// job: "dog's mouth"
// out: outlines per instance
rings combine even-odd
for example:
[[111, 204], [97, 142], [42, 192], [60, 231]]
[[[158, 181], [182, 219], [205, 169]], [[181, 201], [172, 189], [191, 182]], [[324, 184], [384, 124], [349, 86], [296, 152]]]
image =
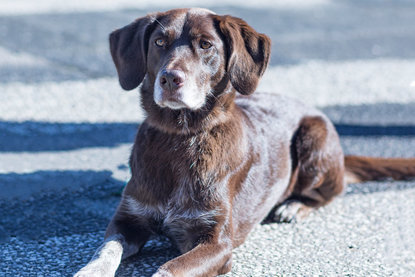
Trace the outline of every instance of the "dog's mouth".
[[185, 88], [181, 88], [172, 92], [173, 91], [168, 91], [161, 89], [156, 88], [154, 92], [154, 101], [159, 107], [164, 108], [169, 108], [175, 110], [183, 109], [187, 109], [195, 111], [199, 109], [204, 106], [205, 102], [204, 98], [192, 91], [188, 91], [187, 92]]
[[168, 108], [176, 110], [183, 109], [192, 109], [187, 104], [179, 99], [178, 99], [171, 97], [170, 98], [164, 99], [160, 101], [156, 101], [156, 104], [163, 108]]

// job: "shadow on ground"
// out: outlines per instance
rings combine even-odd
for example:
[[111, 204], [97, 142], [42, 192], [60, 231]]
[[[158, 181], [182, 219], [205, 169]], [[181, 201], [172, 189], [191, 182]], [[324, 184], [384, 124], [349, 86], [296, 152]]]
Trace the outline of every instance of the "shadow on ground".
[[335, 124], [336, 129], [340, 136], [415, 136], [415, 125], [405, 125], [383, 126], [371, 126], [363, 125], [341, 124]]
[[[114, 147], [122, 143], [133, 143], [139, 124], [133, 123], [58, 123], [27, 121], [22, 122], [0, 121], [0, 152], [29, 152], [52, 151], [64, 151], [90, 147]], [[335, 122], [335, 126], [340, 135], [346, 137], [415, 137], [415, 112], [415, 104], [395, 104], [379, 103], [379, 104], [348, 106], [333, 106], [324, 108], [323, 111]], [[373, 114], [379, 115], [373, 118]], [[383, 122], [380, 126], [378, 122]]]
[[[6, 241], [11, 237], [16, 237], [22, 240], [44, 240], [54, 236], [62, 236], [76, 234], [81, 234], [101, 231], [105, 229], [120, 199], [121, 192], [125, 184], [112, 178], [110, 171], [95, 172], [91, 171], [42, 171], [29, 174], [0, 174], [0, 181], [2, 185], [1, 196], [5, 196], [8, 201], [0, 201], [0, 225], [2, 229], [0, 241]], [[12, 201], [10, 195], [16, 192], [23, 193], [18, 190], [26, 190], [24, 196], [31, 196], [27, 198], [20, 197]], [[36, 194], [32, 191], [31, 186], [36, 189]], [[42, 186], [46, 189], [41, 191]]]
[[50, 151], [63, 151], [89, 147], [113, 147], [123, 143], [132, 143], [134, 138], [139, 124], [131, 123], [56, 123], [28, 121], [22, 122], [0, 122], [0, 152], [27, 152]]

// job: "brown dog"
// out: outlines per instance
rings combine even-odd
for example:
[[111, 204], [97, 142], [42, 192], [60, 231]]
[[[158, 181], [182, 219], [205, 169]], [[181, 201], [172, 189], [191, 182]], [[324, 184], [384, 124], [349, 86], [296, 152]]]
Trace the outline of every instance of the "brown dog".
[[183, 254], [161, 266], [154, 276], [212, 276], [229, 272], [232, 264], [232, 249], [240, 245], [254, 226], [268, 216], [271, 220], [288, 222], [307, 214], [310, 210], [326, 204], [343, 191], [346, 175], [357, 181], [371, 180], [389, 177], [400, 179], [415, 175], [415, 159], [379, 159], [359, 157], [344, 157], [333, 125], [323, 114], [294, 100], [277, 95], [253, 93], [268, 64], [270, 53], [270, 38], [256, 32], [242, 20], [231, 16], [219, 16], [204, 9], [180, 9], [146, 16], [121, 29], [114, 31], [110, 37], [111, 54], [117, 69], [121, 86], [128, 91], [141, 85], [142, 105], [148, 116], [139, 128], [130, 159], [132, 177], [124, 191], [121, 202], [107, 230], [104, 242], [92, 259], [76, 276], [113, 276], [121, 260], [138, 252], [151, 235], [157, 233], [165, 234], [175, 242]]

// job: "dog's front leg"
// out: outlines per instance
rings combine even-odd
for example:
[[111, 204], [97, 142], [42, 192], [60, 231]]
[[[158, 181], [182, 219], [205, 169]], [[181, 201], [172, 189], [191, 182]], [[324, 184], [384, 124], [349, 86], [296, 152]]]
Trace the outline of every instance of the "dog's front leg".
[[125, 236], [120, 232], [119, 223], [115, 224], [114, 218], [108, 226], [103, 244], [98, 248], [88, 264], [73, 276], [76, 277], [113, 277], [122, 259], [126, 258], [137, 253], [147, 240], [149, 236], [148, 232], [138, 229], [137, 227], [134, 240], [127, 240]]
[[153, 277], [192, 276], [214, 276], [227, 273], [231, 270], [232, 260], [232, 246], [231, 239], [225, 239], [220, 242], [210, 243], [203, 243], [198, 245], [188, 252], [166, 263], [160, 267]]
[[114, 276], [115, 272], [120, 264], [123, 253], [124, 248], [128, 247], [126, 244], [124, 237], [120, 234], [116, 234], [107, 238], [99, 248], [98, 248], [88, 264], [73, 276], [76, 277], [85, 277], [89, 276], [94, 277], [110, 277]]

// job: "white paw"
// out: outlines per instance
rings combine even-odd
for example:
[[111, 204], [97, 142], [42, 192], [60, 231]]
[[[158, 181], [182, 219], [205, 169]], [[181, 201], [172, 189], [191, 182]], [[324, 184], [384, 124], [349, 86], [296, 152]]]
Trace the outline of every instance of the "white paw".
[[114, 274], [107, 272], [101, 267], [100, 267], [93, 265], [92, 266], [88, 265], [87, 265], [75, 274], [74, 277], [114, 277]]
[[287, 201], [280, 205], [277, 209], [274, 214], [274, 221], [279, 222], [286, 222], [284, 223], [296, 222], [300, 219], [302, 219], [308, 215], [310, 211], [310, 208], [306, 206], [302, 203], [298, 201]]

